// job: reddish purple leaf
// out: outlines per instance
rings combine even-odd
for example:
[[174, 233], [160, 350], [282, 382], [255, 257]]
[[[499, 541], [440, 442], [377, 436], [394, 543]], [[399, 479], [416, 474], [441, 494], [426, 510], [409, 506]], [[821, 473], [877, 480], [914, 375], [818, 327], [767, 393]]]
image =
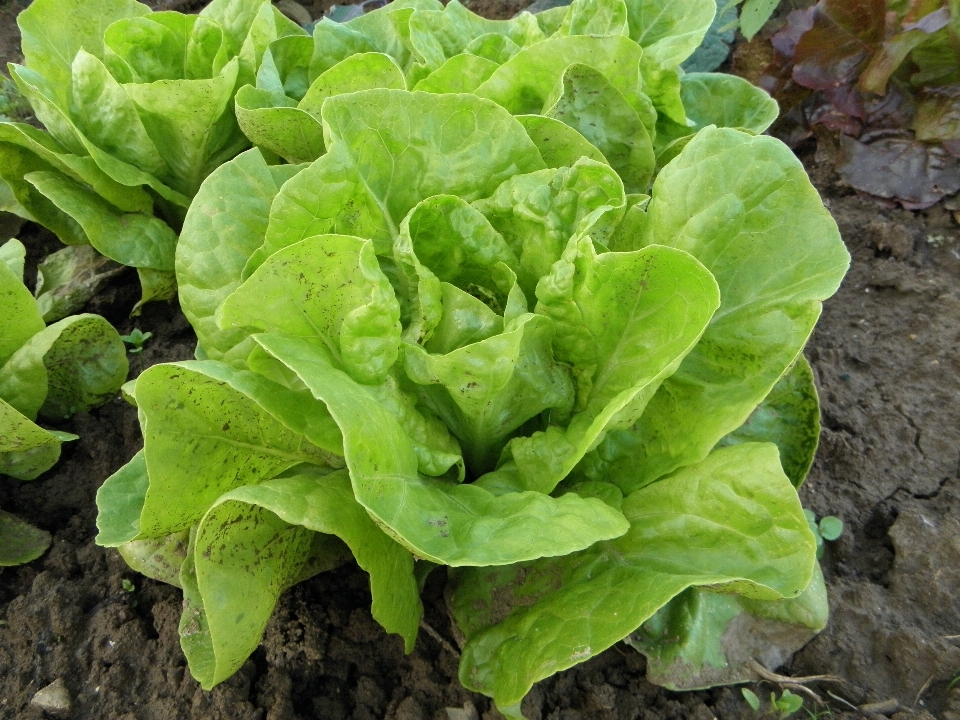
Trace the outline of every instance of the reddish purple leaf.
[[898, 201], [907, 209], [921, 209], [932, 206], [944, 198], [960, 191], [960, 159], [951, 156], [940, 146], [927, 144], [908, 137], [887, 137], [865, 144], [846, 136], [840, 136], [841, 155], [838, 170], [842, 178], [853, 187], [869, 194]]
[[782, 94], [793, 82], [792, 77], [793, 59], [796, 46], [802, 36], [813, 27], [814, 13], [814, 7], [804, 10], [795, 10], [788, 15], [787, 22], [784, 28], [773, 36], [771, 43], [775, 51], [775, 58], [764, 71], [757, 84], [778, 100], [783, 107]]
[[886, 9], [885, 0], [821, 0], [815, 7], [813, 27], [801, 37], [795, 48], [792, 78], [800, 84], [815, 90], [826, 90], [854, 83], [863, 66], [876, 51], [884, 40]]

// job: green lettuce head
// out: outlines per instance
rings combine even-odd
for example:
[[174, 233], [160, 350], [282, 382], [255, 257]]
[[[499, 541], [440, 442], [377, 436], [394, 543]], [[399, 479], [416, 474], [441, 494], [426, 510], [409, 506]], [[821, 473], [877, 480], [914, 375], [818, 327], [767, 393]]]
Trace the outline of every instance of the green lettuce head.
[[178, 231], [190, 199], [209, 172], [250, 145], [236, 123], [232, 105], [236, 89], [253, 79], [266, 45], [278, 36], [304, 32], [277, 12], [267, 0], [214, 0], [198, 15], [154, 11], [134, 0], [38, 0], [18, 16], [26, 65], [10, 65], [10, 73], [48, 133], [22, 123], [0, 123], [0, 177], [10, 189], [5, 208], [50, 228], [65, 244], [91, 244], [101, 253], [122, 264], [139, 268], [145, 299], [173, 296], [173, 255]]
[[[38, 416], [46, 420], [62, 420], [78, 412], [88, 410], [114, 398], [127, 375], [128, 364], [124, 345], [114, 328], [100, 316], [88, 314], [73, 315], [46, 326], [37, 302], [23, 283], [25, 248], [18, 240], [11, 240], [0, 247], [0, 317], [4, 318], [4, 328], [0, 336], [0, 473], [21, 480], [33, 480], [53, 466], [59, 458], [62, 442], [77, 439], [75, 435], [45, 429], [36, 424]], [[20, 564], [35, 559], [49, 546], [51, 536], [0, 510], [0, 566]]]
[[106, 483], [99, 496], [101, 544], [118, 547], [133, 567], [184, 588], [182, 643], [194, 674], [207, 688], [230, 676], [254, 649], [281, 590], [352, 555], [370, 575], [374, 617], [412, 647], [421, 615], [415, 560], [451, 566], [452, 609], [466, 640], [460, 678], [514, 717], [530, 685], [625, 638], [648, 655], [651, 679], [678, 689], [748, 679], [753, 658], [775, 665], [824, 625], [826, 606], [812, 538], [796, 495], [816, 447], [818, 411], [809, 368], [800, 354], [825, 298], [835, 290], [849, 261], [833, 223], [794, 157], [775, 139], [756, 137], [777, 115], [773, 101], [737, 78], [678, 71], [712, 22], [715, 3], [584, 0], [539, 16], [487, 22], [454, 3], [397, 2], [344, 24], [321, 21], [312, 37], [284, 36], [267, 47], [255, 78], [236, 95], [237, 121], [253, 143], [293, 164], [272, 165], [255, 149], [218, 168], [202, 186], [186, 219], [176, 261], [182, 306], [198, 334], [198, 361], [150, 368], [133, 389], [144, 422], [145, 450]]
[[[692, 134], [652, 182], [648, 198], [628, 194], [622, 177], [578, 135], [566, 149], [544, 151], [542, 126], [479, 94], [370, 89], [328, 96], [319, 110], [325, 152], [310, 164], [270, 165], [256, 148], [221, 166], [205, 180], [186, 218], [176, 258], [182, 308], [198, 334], [197, 361], [153, 366], [140, 376], [133, 391], [143, 425], [145, 449], [101, 488], [98, 543], [119, 548], [134, 568], [184, 588], [183, 647], [195, 676], [208, 688], [232, 675], [256, 647], [280, 591], [352, 554], [370, 576], [374, 618], [412, 647], [422, 611], [416, 584], [424, 562], [450, 566], [453, 615], [465, 636], [460, 679], [514, 718], [531, 684], [629, 637], [651, 658], [652, 677], [678, 688], [748, 679], [754, 647], [760, 636], [788, 654], [824, 625], [826, 607], [811, 534], [796, 493], [815, 450], [818, 412], [811, 374], [801, 355], [825, 299], [835, 291], [850, 261], [833, 222], [796, 158], [779, 140], [711, 125]], [[757, 628], [732, 648], [732, 624]], [[684, 623], [700, 611], [712, 622]]]

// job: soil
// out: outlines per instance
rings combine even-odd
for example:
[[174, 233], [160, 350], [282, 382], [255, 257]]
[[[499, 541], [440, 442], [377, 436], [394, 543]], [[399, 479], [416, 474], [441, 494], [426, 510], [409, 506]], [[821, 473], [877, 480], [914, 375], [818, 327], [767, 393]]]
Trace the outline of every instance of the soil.
[[[842, 186], [826, 149], [810, 143], [798, 151], [838, 223], [854, 261], [839, 293], [828, 302], [807, 351], [820, 388], [824, 430], [816, 461], [800, 496], [818, 515], [835, 514], [847, 523], [840, 540], [828, 544], [823, 561], [833, 611], [829, 626], [779, 672], [790, 675], [833, 674], [843, 682], [813, 686], [828, 705], [806, 705], [842, 718], [860, 717], [851, 707], [891, 700], [873, 708], [900, 720], [931, 717], [960, 720], [960, 460], [960, 226], [940, 207], [921, 212], [884, 208]], [[95, 546], [95, 493], [102, 481], [135, 453], [142, 443], [135, 410], [119, 399], [92, 412], [79, 414], [62, 426], [81, 439], [66, 446], [60, 463], [33, 483], [0, 482], [0, 506], [53, 533], [52, 549], [30, 565], [0, 571], [0, 719], [40, 720], [45, 713], [29, 702], [39, 690], [60, 679], [73, 704], [61, 717], [97, 720], [309, 720], [496, 720], [489, 700], [464, 690], [458, 683], [455, 645], [443, 599], [444, 572], [432, 574], [425, 589], [426, 625], [411, 656], [370, 617], [366, 575], [352, 564], [300, 584], [282, 596], [259, 649], [234, 677], [207, 693], [189, 675], [177, 638], [181, 591], [132, 573], [116, 552]], [[736, 687], [676, 694], [645, 682], [643, 657], [621, 643], [584, 664], [538, 684], [522, 706], [530, 720], [695, 720], [756, 718]], [[127, 317], [138, 295], [135, 274], [126, 273], [85, 309], [103, 314], [124, 333], [136, 327], [155, 333], [140, 355], [131, 355], [131, 378], [153, 363], [190, 358], [196, 339], [175, 303], [148, 304], [140, 318]], [[54, 237], [28, 224], [20, 235], [29, 248], [29, 268], [58, 246]], [[18, 54], [8, 15], [15, 2], [0, 4], [0, 54], [5, 60]], [[776, 687], [763, 683], [752, 688], [764, 698]]]

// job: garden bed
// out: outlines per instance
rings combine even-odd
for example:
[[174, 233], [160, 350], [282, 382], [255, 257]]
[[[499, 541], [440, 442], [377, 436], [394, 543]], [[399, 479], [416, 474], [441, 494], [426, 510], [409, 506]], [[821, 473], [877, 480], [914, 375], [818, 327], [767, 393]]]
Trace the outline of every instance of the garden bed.
[[[828, 301], [807, 352], [820, 389], [824, 427], [817, 459], [800, 497], [818, 515], [836, 514], [847, 523], [843, 536], [828, 546], [823, 563], [833, 613], [828, 628], [780, 671], [791, 675], [834, 674], [845, 682], [813, 686], [839, 718], [849, 709], [826, 690], [855, 706], [888, 700], [887, 713], [960, 719], [960, 408], [960, 229], [947, 210], [912, 211], [884, 209], [841, 185], [825, 149], [806, 144], [798, 152], [839, 225], [854, 260], [840, 291]], [[138, 450], [142, 442], [135, 409], [118, 399], [92, 412], [79, 414], [61, 428], [80, 435], [53, 470], [33, 482], [0, 484], [0, 506], [53, 533], [51, 550], [33, 564], [0, 570], [0, 718], [43, 718], [44, 713], [29, 702], [39, 690], [61, 679], [73, 706], [63, 717], [144, 720], [175, 718], [291, 720], [295, 718], [435, 720], [499, 717], [487, 698], [465, 691], [456, 679], [457, 651], [443, 597], [444, 572], [432, 574], [425, 590], [425, 627], [411, 656], [371, 618], [366, 575], [353, 563], [298, 585], [282, 596], [260, 647], [234, 677], [207, 693], [191, 678], [178, 642], [181, 591], [132, 573], [116, 552], [94, 545], [97, 487]], [[530, 720], [713, 718], [756, 717], [736, 688], [676, 694], [645, 682], [643, 656], [620, 643], [598, 657], [536, 685], [522, 707]], [[139, 293], [135, 273], [127, 271], [85, 309], [104, 316], [125, 333], [136, 327], [154, 334], [140, 355], [131, 355], [131, 378], [154, 363], [191, 358], [196, 337], [175, 304], [153, 303], [134, 321], [127, 316]], [[38, 261], [58, 246], [54, 237], [28, 225], [20, 235], [29, 250], [27, 278], [32, 278]], [[8, 32], [18, 4], [9, 2], [0, 11], [0, 56], [12, 60], [20, 41]], [[499, 7], [486, 2], [475, 10], [494, 15]], [[770, 684], [752, 688], [769, 698]]]

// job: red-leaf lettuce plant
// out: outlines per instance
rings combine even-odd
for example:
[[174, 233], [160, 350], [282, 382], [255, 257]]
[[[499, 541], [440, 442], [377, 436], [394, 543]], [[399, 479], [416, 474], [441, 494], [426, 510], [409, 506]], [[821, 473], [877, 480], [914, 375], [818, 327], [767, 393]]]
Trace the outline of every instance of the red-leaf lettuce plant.
[[[839, 170], [843, 178], [858, 190], [896, 201], [910, 209], [926, 208], [960, 191], [960, 3], [955, 0], [821, 0], [815, 7], [790, 14], [786, 27], [772, 39], [777, 56], [760, 81], [805, 127], [818, 126], [841, 133]], [[960, 198], [952, 199], [950, 207], [960, 210]]]
[[182, 644], [194, 675], [208, 688], [230, 676], [254, 649], [282, 589], [353, 555], [370, 577], [374, 618], [413, 647], [422, 610], [414, 567], [423, 562], [449, 566], [454, 617], [464, 637], [460, 679], [514, 718], [531, 684], [628, 638], [650, 657], [651, 677], [678, 688], [749, 679], [752, 658], [776, 664], [824, 625], [827, 610], [814, 541], [796, 495], [816, 447], [818, 407], [802, 348], [849, 262], [836, 228], [797, 160], [782, 142], [758, 135], [776, 116], [768, 97], [737, 78], [677, 72], [711, 24], [714, 2], [580, 0], [545, 17], [490, 23], [452, 3], [445, 8], [424, 0], [390, 6], [342, 25], [319, 23], [307, 64], [284, 60], [291, 39], [272, 44], [257, 81], [236, 97], [246, 131], [295, 164], [269, 164], [256, 148], [221, 166], [204, 182], [188, 213], [176, 256], [181, 303], [198, 336], [197, 361], [158, 365], [142, 373], [133, 390], [144, 432], [144, 449], [100, 489], [99, 543], [118, 547], [134, 568], [184, 588]]

